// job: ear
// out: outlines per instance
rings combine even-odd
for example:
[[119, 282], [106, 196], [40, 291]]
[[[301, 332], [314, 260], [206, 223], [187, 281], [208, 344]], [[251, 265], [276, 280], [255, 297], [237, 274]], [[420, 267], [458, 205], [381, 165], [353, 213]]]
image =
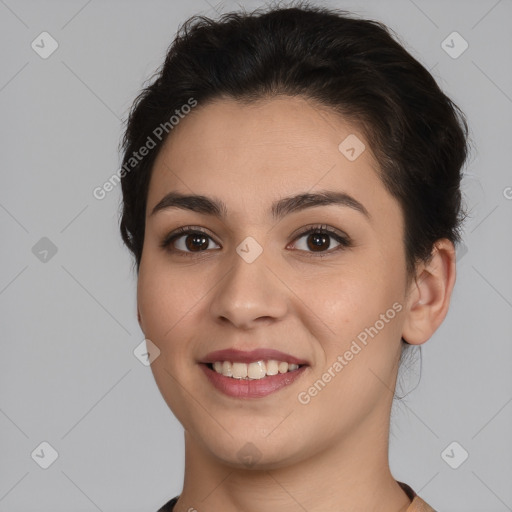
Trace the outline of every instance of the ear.
[[404, 340], [411, 344], [418, 345], [427, 341], [442, 323], [447, 313], [456, 277], [456, 263], [455, 248], [452, 242], [447, 239], [439, 239], [434, 245], [431, 260], [427, 263], [422, 263], [418, 265], [415, 276], [410, 285], [408, 292], [408, 298], [406, 308], [406, 316], [402, 333]]

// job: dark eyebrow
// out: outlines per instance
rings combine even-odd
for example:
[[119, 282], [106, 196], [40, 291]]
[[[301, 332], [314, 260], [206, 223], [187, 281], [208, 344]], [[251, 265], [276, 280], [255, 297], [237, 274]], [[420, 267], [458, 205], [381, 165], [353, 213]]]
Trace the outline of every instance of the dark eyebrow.
[[[276, 221], [291, 213], [314, 207], [328, 205], [338, 205], [348, 207], [360, 212], [370, 219], [370, 215], [366, 208], [358, 201], [347, 193], [332, 191], [321, 191], [316, 193], [305, 193], [280, 199], [273, 204], [271, 210], [272, 217]], [[210, 198], [202, 195], [184, 194], [177, 192], [170, 192], [164, 196], [152, 210], [150, 216], [162, 210], [170, 208], [176, 208], [188, 210], [202, 214], [214, 216], [220, 219], [225, 219], [228, 214], [227, 206], [224, 202], [214, 197]]]

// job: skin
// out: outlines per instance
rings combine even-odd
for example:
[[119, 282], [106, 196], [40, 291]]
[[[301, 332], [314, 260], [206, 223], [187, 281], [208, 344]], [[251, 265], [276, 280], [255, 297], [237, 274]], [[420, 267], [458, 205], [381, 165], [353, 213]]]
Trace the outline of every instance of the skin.
[[[148, 193], [145, 239], [138, 279], [138, 317], [142, 331], [162, 351], [150, 367], [164, 399], [185, 429], [185, 483], [175, 510], [260, 512], [263, 508], [284, 511], [400, 512], [411, 503], [389, 471], [388, 444], [390, 414], [403, 336], [410, 344], [420, 344], [429, 339], [445, 317], [455, 279], [455, 254], [452, 242], [437, 240], [431, 261], [417, 265], [415, 276], [407, 276], [403, 237], [404, 218], [398, 201], [387, 191], [377, 173], [378, 165], [362, 132], [338, 115], [304, 98], [278, 97], [246, 105], [227, 98], [196, 107], [174, 130], [156, 159]], [[210, 384], [197, 363], [210, 351], [231, 348], [247, 350], [272, 347], [310, 362], [306, 372], [292, 384], [264, 398], [242, 400], [225, 396]], [[277, 223], [270, 215], [270, 204], [281, 197], [322, 190], [344, 191], [364, 205], [370, 217], [348, 206], [324, 205], [288, 214]], [[307, 405], [298, 402], [298, 393], [307, 391], [348, 348], [360, 332], [371, 326], [397, 302], [402, 308]], [[174, 207], [151, 215], [152, 208], [170, 191], [221, 198], [229, 209], [226, 220]], [[174, 242], [174, 253], [158, 245], [167, 234], [183, 226], [201, 226], [211, 238], [207, 250], [179, 254], [178, 247], [186, 251], [187, 234]], [[353, 245], [335, 252], [338, 242], [330, 236], [320, 252], [311, 249], [311, 235], [295, 236], [300, 228], [323, 224], [349, 235]], [[349, 161], [337, 147], [350, 134], [355, 134], [367, 147], [355, 161]], [[238, 255], [235, 248], [249, 235], [264, 249], [261, 255], [250, 264]], [[249, 468], [237, 454], [247, 442], [253, 443], [258, 460]]]

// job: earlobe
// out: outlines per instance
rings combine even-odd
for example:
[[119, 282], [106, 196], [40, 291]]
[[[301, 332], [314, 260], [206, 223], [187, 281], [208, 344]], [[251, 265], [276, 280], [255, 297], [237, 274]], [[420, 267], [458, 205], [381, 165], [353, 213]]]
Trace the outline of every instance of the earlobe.
[[440, 239], [435, 243], [431, 258], [428, 262], [418, 265], [416, 276], [410, 285], [406, 315], [403, 328], [402, 336], [408, 343], [418, 345], [427, 341], [438, 328], [446, 316], [448, 309], [456, 275], [455, 250], [453, 243], [447, 239]]

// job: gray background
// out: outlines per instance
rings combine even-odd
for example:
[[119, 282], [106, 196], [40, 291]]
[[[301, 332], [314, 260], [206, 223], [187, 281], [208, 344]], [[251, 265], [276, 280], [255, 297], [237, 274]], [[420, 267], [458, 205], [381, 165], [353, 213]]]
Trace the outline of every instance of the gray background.
[[[182, 429], [161, 398], [150, 371], [132, 353], [143, 338], [136, 319], [135, 280], [128, 251], [122, 246], [117, 226], [120, 186], [98, 201], [91, 193], [119, 168], [118, 145], [127, 111], [144, 81], [159, 66], [179, 24], [192, 14], [216, 15], [242, 5], [249, 9], [264, 5], [264, 1], [224, 2], [213, 6], [213, 1], [26, 1], [0, 0], [0, 58], [1, 159], [0, 220], [1, 233], [0, 298], [2, 353], [0, 360], [0, 512], [153, 511], [181, 490], [184, 458]], [[423, 348], [422, 376], [418, 387], [419, 364], [403, 382], [407, 397], [396, 403], [392, 413], [391, 466], [396, 478], [408, 483], [440, 512], [498, 512], [512, 510], [512, 268], [512, 176], [509, 157], [512, 120], [512, 4], [511, 0], [451, 1], [339, 1], [327, 3], [381, 20], [397, 31], [403, 43], [431, 72], [469, 117], [475, 149], [468, 164], [463, 188], [472, 213], [465, 226], [465, 246], [459, 255], [458, 277], [450, 313], [441, 328]], [[30, 45], [45, 30], [60, 44], [50, 58], [42, 59]], [[440, 44], [455, 30], [470, 44], [467, 50], [454, 60]], [[49, 469], [42, 469], [31, 455], [46, 440], [59, 454]], [[455, 470], [440, 455], [453, 440], [460, 444], [449, 455], [453, 464], [466, 449], [470, 457]], [[47, 243], [46, 236], [58, 250], [41, 261]], [[40, 460], [50, 455], [39, 448]], [[461, 49], [459, 40], [449, 44]]]

